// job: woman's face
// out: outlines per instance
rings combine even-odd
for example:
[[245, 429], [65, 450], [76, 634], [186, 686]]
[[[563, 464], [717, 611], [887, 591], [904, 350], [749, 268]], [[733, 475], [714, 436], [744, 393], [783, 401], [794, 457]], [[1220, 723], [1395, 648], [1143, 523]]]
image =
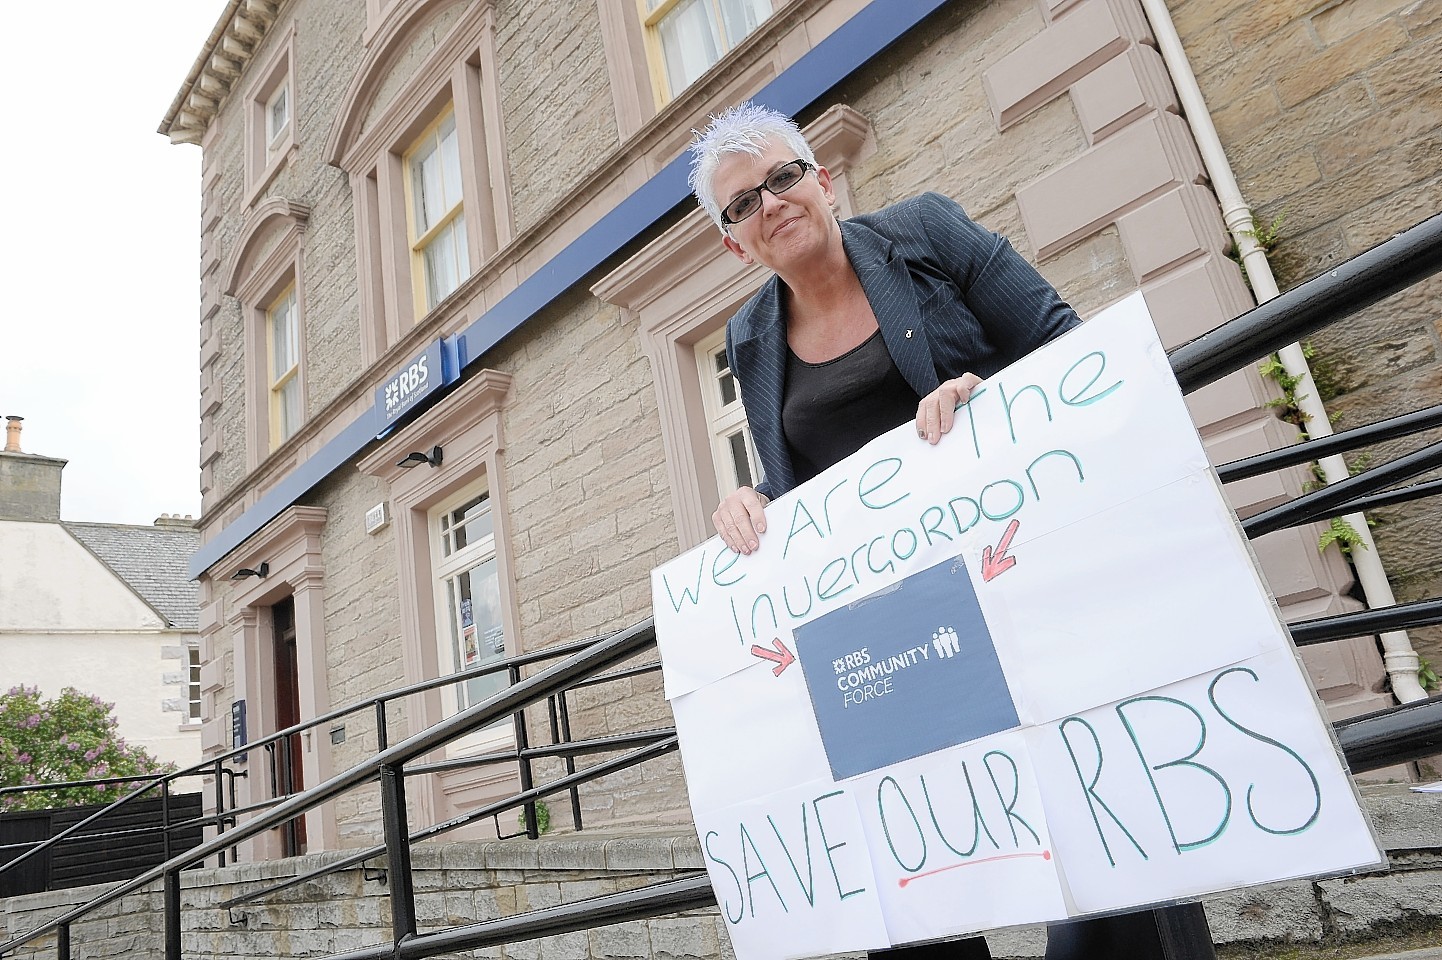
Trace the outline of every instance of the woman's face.
[[[835, 198], [827, 171], [823, 166], [778, 196], [762, 188], [760, 209], [745, 220], [730, 226], [730, 234], [723, 242], [732, 253], [747, 263], [758, 262], [783, 275], [811, 257], [819, 257], [837, 229], [832, 209]], [[767, 141], [759, 157], [743, 153], [729, 155], [722, 160], [713, 182], [717, 201], [723, 208], [736, 197], [762, 183], [779, 167], [798, 158], [787, 146]]]

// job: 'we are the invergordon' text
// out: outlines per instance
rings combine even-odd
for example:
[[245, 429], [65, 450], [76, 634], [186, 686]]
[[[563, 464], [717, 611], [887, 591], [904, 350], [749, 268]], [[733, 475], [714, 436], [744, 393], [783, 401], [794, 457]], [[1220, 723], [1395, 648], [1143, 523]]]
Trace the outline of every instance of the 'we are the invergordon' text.
[[[704, 592], [723, 590], [738, 639], [744, 646], [811, 617], [815, 603], [831, 601], [865, 586], [895, 571], [897, 562], [909, 560], [918, 550], [954, 540], [984, 520], [1005, 521], [1062, 484], [1074, 489], [1087, 481], [1084, 463], [1073, 451], [1058, 447], [1041, 452], [1014, 477], [997, 477], [946, 500], [911, 509], [901, 506], [913, 496], [898, 479], [904, 464], [900, 457], [882, 457], [823, 490], [796, 497], [791, 504], [788, 528], [780, 551], [783, 559], [808, 537], [837, 548], [846, 534], [833, 528], [833, 511], [848, 498], [868, 510], [909, 514], [910, 519], [886, 533], [850, 542], [818, 566], [794, 571], [756, 591], [740, 586], [748, 574], [731, 571], [741, 556], [724, 547], [713, 555], [708, 548], [698, 552], [694, 577], [675, 585], [664, 572], [661, 579], [674, 613], [689, 604], [700, 607]], [[1126, 381], [1119, 378], [1105, 384], [1107, 356], [1100, 350], [1084, 354], [1062, 373], [1052, 391], [1032, 382], [1011, 393], [1001, 381], [978, 388], [959, 410], [953, 433], [964, 431], [976, 462], [985, 460], [988, 445], [999, 441], [1018, 445], [1027, 424], [1052, 423], [1056, 409], [1089, 407], [1119, 391]]]

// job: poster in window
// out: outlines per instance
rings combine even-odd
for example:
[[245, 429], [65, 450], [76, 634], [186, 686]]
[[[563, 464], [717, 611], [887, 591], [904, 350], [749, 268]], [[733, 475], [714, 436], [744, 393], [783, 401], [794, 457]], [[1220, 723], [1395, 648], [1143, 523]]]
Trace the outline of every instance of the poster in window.
[[461, 614], [463, 665], [468, 668], [477, 663], [480, 659], [480, 655], [471, 597], [461, 600], [460, 610]]

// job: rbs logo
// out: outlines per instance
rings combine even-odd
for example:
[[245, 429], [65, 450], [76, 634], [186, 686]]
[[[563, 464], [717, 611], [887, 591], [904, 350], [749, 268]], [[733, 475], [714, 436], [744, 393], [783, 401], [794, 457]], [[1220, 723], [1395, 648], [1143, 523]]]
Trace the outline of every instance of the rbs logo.
[[386, 383], [384, 390], [385, 413], [389, 416], [406, 406], [413, 395], [424, 391], [429, 384], [428, 355], [422, 355], [406, 369]]

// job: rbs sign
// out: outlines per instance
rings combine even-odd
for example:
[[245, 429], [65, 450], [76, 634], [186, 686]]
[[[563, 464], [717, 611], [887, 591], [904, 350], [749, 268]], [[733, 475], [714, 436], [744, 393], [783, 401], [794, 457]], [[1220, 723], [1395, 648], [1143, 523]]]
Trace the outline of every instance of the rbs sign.
[[380, 416], [381, 427], [387, 427], [444, 383], [442, 368], [442, 341], [437, 340], [376, 389], [375, 403]]

